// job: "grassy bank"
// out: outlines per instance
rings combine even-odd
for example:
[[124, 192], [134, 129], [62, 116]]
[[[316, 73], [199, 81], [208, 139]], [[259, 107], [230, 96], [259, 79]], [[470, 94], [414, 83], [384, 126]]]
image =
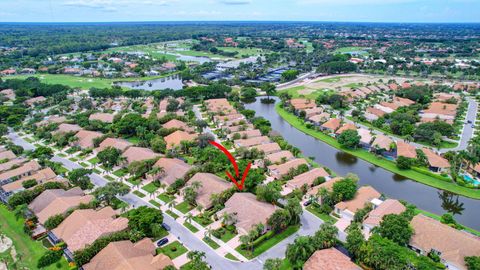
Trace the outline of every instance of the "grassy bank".
[[[16, 268], [10, 268], [13, 269], [37, 269], [37, 263], [39, 259], [47, 250], [40, 241], [33, 241], [23, 230], [24, 219], [16, 219], [14, 214], [3, 205], [0, 205], [0, 233], [11, 239], [17, 253], [17, 259]], [[68, 262], [62, 257], [58, 264], [59, 268], [56, 263], [43, 269], [51, 270], [56, 269], [68, 269]], [[11, 256], [5, 257], [5, 255], [10, 255], [5, 253], [0, 255], [0, 258], [7, 260], [7, 265], [11, 260]]]
[[300, 131], [324, 142], [336, 148], [353, 155], [392, 172], [416, 181], [430, 186], [457, 194], [475, 199], [480, 199], [480, 191], [456, 185], [455, 183], [443, 181], [429, 175], [424, 174], [420, 172], [412, 170], [399, 170], [394, 162], [393, 162], [377, 156], [371, 153], [361, 149], [352, 150], [343, 148], [335, 139], [319, 131], [307, 128], [299, 118], [280, 107], [278, 103], [275, 108], [278, 114], [285, 120]]

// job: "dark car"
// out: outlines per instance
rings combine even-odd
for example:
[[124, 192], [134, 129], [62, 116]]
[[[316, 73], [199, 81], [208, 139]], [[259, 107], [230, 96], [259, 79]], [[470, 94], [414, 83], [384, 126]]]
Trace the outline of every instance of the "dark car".
[[162, 223], [162, 226], [165, 230], [170, 231], [171, 229], [171, 227], [165, 223]]
[[470, 120], [468, 120], [467, 123], [470, 124], [473, 122]]
[[310, 202], [312, 201], [308, 200], [304, 202], [303, 205], [306, 206], [310, 205], [312, 203]]
[[157, 242], [157, 247], [163, 246], [164, 245], [168, 243], [170, 241], [166, 238], [164, 238], [160, 240]]

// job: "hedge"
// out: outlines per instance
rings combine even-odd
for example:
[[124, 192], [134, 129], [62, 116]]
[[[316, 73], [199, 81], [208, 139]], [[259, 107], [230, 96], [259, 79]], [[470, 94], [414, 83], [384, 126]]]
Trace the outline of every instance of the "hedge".
[[74, 259], [76, 263], [80, 266], [85, 264], [89, 262], [94, 256], [104, 248], [111, 242], [126, 240], [130, 240], [130, 235], [128, 231], [123, 231], [121, 232], [117, 232], [100, 238], [95, 240], [93, 244], [83, 249], [74, 252]]

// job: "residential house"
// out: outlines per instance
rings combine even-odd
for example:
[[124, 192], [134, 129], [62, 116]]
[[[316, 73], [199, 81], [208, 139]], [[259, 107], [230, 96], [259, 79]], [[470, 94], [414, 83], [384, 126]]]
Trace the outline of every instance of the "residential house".
[[234, 143], [237, 148], [240, 147], [251, 147], [257, 145], [259, 145], [269, 143], [271, 142], [269, 137], [267, 136], [259, 136], [261, 137], [256, 137], [245, 139], [234, 140]]
[[373, 137], [370, 131], [364, 128], [360, 128], [357, 130], [359, 137], [360, 135], [360, 141], [359, 145], [363, 148], [366, 149], [370, 149], [372, 140], [373, 140]]
[[15, 159], [16, 157], [16, 155], [10, 150], [6, 150], [8, 151], [4, 151], [0, 152], [0, 162], [3, 163], [6, 161], [8, 161], [12, 159]]
[[173, 266], [173, 262], [169, 257], [162, 253], [156, 254], [156, 246], [149, 238], [145, 238], [133, 244], [130, 240], [111, 242], [92, 258], [90, 262], [82, 266], [83, 270], [104, 270], [109, 269], [114, 270], [135, 270], [139, 269], [144, 270], [160, 270], [164, 269], [168, 266]]
[[337, 118], [332, 118], [320, 126], [320, 129], [324, 131], [326, 131], [330, 133], [334, 133], [336, 130], [340, 128], [341, 124], [341, 120]]
[[39, 97], [36, 97], [25, 100], [25, 104], [29, 106], [33, 106], [33, 105], [41, 103], [46, 101], [46, 98], [42, 96], [37, 96]]
[[195, 132], [194, 131], [194, 129], [185, 123], [181, 121], [176, 119], [173, 119], [162, 125], [163, 128], [170, 129], [178, 129], [191, 133]]
[[5, 89], [0, 91], [0, 95], [2, 95], [8, 99], [11, 100], [15, 100], [16, 96], [15, 91], [14, 93], [13, 89]]
[[261, 130], [255, 129], [250, 129], [252, 130], [248, 130], [233, 132], [228, 135], [229, 138], [232, 138], [237, 135], [234, 134], [239, 134], [240, 136], [240, 138], [247, 139], [257, 137], [261, 137], [262, 135], [260, 131]]
[[17, 168], [6, 171], [0, 174], [0, 184], [7, 184], [3, 181], [11, 182], [22, 177], [29, 176], [41, 168], [37, 161], [33, 160], [31, 160]]
[[378, 118], [382, 117], [386, 114], [388, 113], [383, 110], [379, 109], [375, 107], [369, 107], [365, 110], [367, 111], [364, 113], [365, 118], [369, 121], [373, 121], [378, 119]]
[[[33, 172], [31, 175], [21, 177], [19, 179], [9, 183], [2, 186], [2, 189], [7, 192], [11, 192], [20, 190], [24, 189], [23, 186], [23, 182], [30, 180], [35, 180], [38, 184], [42, 184], [46, 182], [48, 182], [55, 181], [57, 176], [54, 171], [50, 168], [47, 167], [47, 168]], [[66, 182], [64, 181], [60, 181], [63, 180], [59, 178], [60, 182]]]
[[161, 156], [161, 155], [156, 153], [150, 149], [141, 147], [132, 146], [132, 147], [127, 148], [127, 149], [124, 153], [123, 151], [122, 157], [126, 159], [125, 160], [127, 164], [130, 164], [135, 161], [139, 161], [151, 159]]
[[286, 186], [292, 189], [293, 190], [302, 188], [305, 184], [308, 188], [312, 187], [316, 179], [321, 178], [321, 177], [326, 179], [330, 174], [323, 168], [315, 168], [311, 170], [296, 176], [291, 180], [286, 183]]
[[309, 117], [308, 120], [309, 121], [315, 125], [318, 126], [322, 125], [324, 123], [330, 119], [330, 114], [325, 112], [323, 113], [317, 114]]
[[298, 98], [294, 98], [290, 100], [290, 103], [294, 109], [297, 112], [301, 110], [311, 109], [315, 107], [316, 107], [315, 101], [310, 99]]
[[105, 123], [113, 123], [114, 118], [114, 114], [108, 113], [94, 113], [89, 116], [89, 120], [92, 121], [94, 120], [99, 121]]
[[321, 107], [313, 107], [315, 108], [307, 109], [305, 111], [305, 118], [307, 118], [307, 119], [315, 115], [320, 114], [323, 112], [323, 108]]
[[[321, 189], [323, 188], [330, 192], [333, 190], [333, 185], [337, 182], [343, 180], [343, 178], [341, 177], [334, 177], [336, 178], [327, 179], [327, 181], [319, 185], [312, 187], [308, 192], [307, 190], [307, 195], [316, 196]], [[321, 205], [321, 198], [319, 198], [319, 202]]]
[[17, 167], [26, 162], [27, 162], [27, 159], [23, 158], [19, 157], [21, 158], [16, 158], [3, 163], [0, 163], [0, 173], [5, 171], [9, 170], [14, 167]]
[[365, 219], [362, 224], [363, 230], [365, 235], [369, 236], [373, 228], [379, 226], [384, 216], [390, 214], [400, 214], [406, 210], [405, 206], [397, 200], [391, 199], [387, 199], [369, 213]]
[[442, 263], [446, 265], [448, 269], [457, 270], [467, 270], [464, 258], [468, 256], [479, 256], [480, 252], [480, 238], [463, 231], [458, 230], [422, 214], [418, 214], [410, 222], [414, 232], [410, 240], [409, 246], [416, 251], [423, 255], [427, 256], [429, 252], [434, 252], [440, 256]]
[[413, 159], [417, 157], [416, 148], [416, 147], [408, 143], [401, 141], [399, 141], [396, 143], [397, 147], [397, 157], [403, 156], [404, 157]]
[[262, 152], [267, 155], [270, 154], [280, 151], [282, 150], [278, 144], [279, 143], [265, 143], [267, 144], [256, 145], [249, 148], [249, 150], [254, 149], [256, 149]]
[[189, 142], [193, 141], [197, 138], [197, 134], [190, 134], [184, 131], [178, 130], [169, 135], [164, 137], [164, 139], [167, 145], [167, 149], [171, 149], [175, 147], [180, 145], [182, 141], [189, 141]]
[[263, 202], [258, 201], [255, 195], [251, 193], [242, 193], [236, 192], [225, 204], [225, 208], [220, 211], [217, 215], [220, 216], [224, 213], [227, 213], [233, 216], [236, 221], [235, 225], [240, 234], [246, 235], [254, 226], [258, 224], [262, 224], [267, 228], [267, 221], [277, 208], [276, 206], [269, 203]]
[[44, 224], [50, 217], [60, 214], [64, 214], [68, 211], [77, 207], [81, 204], [88, 204], [94, 199], [94, 195], [85, 195], [83, 191], [78, 187], [67, 190], [59, 189], [54, 189], [46, 190], [43, 192], [30, 203], [28, 207], [33, 214], [37, 217], [40, 224]]
[[53, 123], [60, 124], [67, 121], [66, 117], [65, 116], [61, 116], [56, 115], [48, 117], [48, 118], [34, 124], [38, 127], [45, 126], [46, 126]]
[[132, 146], [132, 144], [126, 140], [117, 138], [111, 138], [109, 137], [102, 141], [99, 145], [95, 150], [97, 153], [102, 151], [109, 147], [111, 147], [117, 149], [122, 152], [123, 152], [128, 148]]
[[116, 212], [110, 207], [106, 207], [99, 210], [85, 209], [76, 210], [70, 215], [56, 228], [49, 233], [49, 238], [55, 243], [62, 241], [66, 243], [69, 251], [74, 252], [82, 249], [90, 245], [99, 238], [117, 232], [126, 230], [128, 227], [128, 219], [123, 217], [116, 218]]
[[343, 218], [348, 220], [352, 220], [356, 212], [361, 209], [365, 207], [366, 204], [371, 202], [372, 200], [380, 198], [381, 194], [372, 187], [368, 186], [363, 186], [358, 189], [356, 194], [354, 198], [348, 201], [344, 201], [340, 202], [335, 205], [335, 213]]
[[426, 157], [429, 164], [429, 168], [431, 171], [439, 173], [447, 171], [451, 166], [448, 160], [437, 154], [433, 151], [429, 149], [425, 148], [421, 148]]
[[163, 183], [170, 185], [174, 183], [178, 179], [183, 179], [192, 167], [188, 164], [182, 160], [175, 158], [167, 158], [161, 157], [154, 165], [154, 167], [163, 168], [163, 173], [162, 173], [155, 177]]
[[254, 129], [254, 127], [253, 125], [249, 123], [246, 123], [242, 125], [237, 125], [225, 127], [224, 128], [230, 132], [230, 133]]
[[212, 207], [211, 196], [214, 194], [219, 194], [232, 187], [232, 184], [213, 174], [209, 173], [197, 173], [188, 181], [187, 186], [191, 186], [190, 185], [195, 182], [200, 182], [201, 186], [197, 191], [197, 195], [196, 200], [199, 205], [203, 206], [204, 209], [208, 209]]
[[283, 150], [278, 152], [269, 154], [265, 156], [265, 160], [268, 160], [271, 164], [282, 163], [283, 163], [290, 160], [294, 158], [293, 154], [289, 151], [287, 150]]
[[349, 130], [357, 130], [357, 126], [356, 128], [355, 124], [351, 123], [347, 123], [343, 125], [340, 128], [335, 131], [335, 135], [337, 135], [337, 136], [343, 133], [344, 131]]
[[93, 131], [83, 130], [83, 129], [76, 133], [74, 137], [77, 138], [77, 141], [73, 142], [73, 145], [78, 146], [82, 149], [94, 148], [94, 140], [103, 136], [103, 134], [99, 132]]
[[371, 145], [371, 151], [380, 154], [387, 156], [394, 156], [394, 151], [393, 144], [394, 146], [394, 141], [387, 136], [386, 136], [382, 134], [377, 134], [374, 140]]
[[305, 263], [302, 270], [361, 270], [363, 269], [353, 263], [349, 257], [341, 252], [337, 248], [331, 247], [333, 248], [324, 249], [315, 251], [311, 256]]
[[78, 125], [74, 124], [72, 124], [63, 123], [59, 125], [56, 131], [52, 132], [53, 135], [60, 134], [64, 134], [72, 132], [76, 133], [77, 132], [83, 129]]
[[275, 179], [279, 179], [286, 175], [292, 170], [297, 168], [301, 165], [307, 165], [308, 167], [308, 163], [305, 159], [301, 158], [297, 158], [278, 165], [271, 165], [267, 167], [270, 175]]

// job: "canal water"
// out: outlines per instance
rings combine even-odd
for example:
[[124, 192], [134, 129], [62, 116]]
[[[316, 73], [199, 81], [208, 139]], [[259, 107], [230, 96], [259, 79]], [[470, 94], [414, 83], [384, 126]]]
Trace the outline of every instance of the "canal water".
[[159, 90], [163, 90], [167, 89], [178, 90], [182, 89], [184, 85], [180, 76], [181, 75], [172, 75], [172, 76], [156, 79], [141, 81], [130, 81], [116, 82], [113, 84], [123, 87], [127, 87], [133, 89], [144, 90], [148, 91]]
[[[274, 104], [262, 104], [259, 97], [254, 103], [245, 104], [246, 109], [256, 110], [256, 116], [261, 116], [267, 119], [271, 122], [273, 130], [277, 131], [291, 144], [299, 148], [305, 156], [313, 157], [316, 162], [329, 168], [341, 176], [351, 173], [357, 174], [360, 178], [359, 185], [369, 185], [388, 197], [407, 201], [415, 205], [419, 208], [440, 215], [447, 212], [451, 212], [457, 221], [469, 227], [480, 230], [480, 201], [456, 195], [413, 181], [384, 169], [371, 164], [365, 161], [335, 148], [323, 142], [301, 132], [292, 126], [276, 113]], [[275, 98], [278, 103], [279, 99]]]

